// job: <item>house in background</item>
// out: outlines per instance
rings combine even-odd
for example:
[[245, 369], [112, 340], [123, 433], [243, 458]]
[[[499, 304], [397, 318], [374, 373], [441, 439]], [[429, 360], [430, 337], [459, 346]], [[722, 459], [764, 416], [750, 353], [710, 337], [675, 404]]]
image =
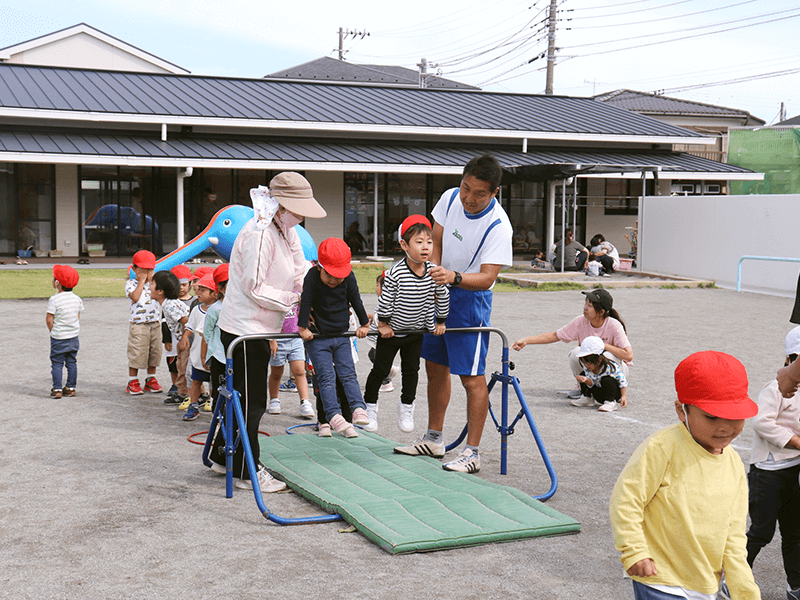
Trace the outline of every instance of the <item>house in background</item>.
[[182, 74], [189, 71], [88, 25], [84, 23], [80, 24], [27, 41], [0, 49], [0, 62], [14, 64], [26, 64], [123, 71]]
[[[401, 66], [383, 65], [361, 65], [345, 60], [337, 60], [330, 57], [322, 57], [312, 61], [267, 75], [264, 79], [277, 79], [295, 81], [347, 82], [368, 85], [395, 86], [477, 90], [481, 89], [470, 85], [440, 77], [434, 74], [424, 74]], [[425, 80], [421, 86], [421, 78]]]
[[[61, 249], [65, 256], [81, 256], [97, 246], [112, 256], [127, 257], [142, 247], [163, 255], [197, 234], [220, 208], [232, 204], [250, 204], [249, 189], [268, 182], [280, 170], [296, 170], [307, 176], [329, 217], [307, 222], [314, 238], [343, 237], [356, 222], [367, 243], [358, 249], [364, 254], [391, 254], [397, 251], [396, 228], [409, 214], [429, 214], [444, 190], [458, 185], [464, 164], [479, 153], [493, 153], [506, 170], [499, 197], [514, 226], [518, 253], [550, 244], [563, 223], [576, 226], [578, 240], [599, 232], [621, 247], [626, 226], [634, 225], [643, 181], [650, 196], [677, 180], [726, 181], [760, 179], [760, 174], [673, 149], [678, 145], [715, 144], [711, 137], [587, 98], [502, 93], [369, 82], [341, 83], [274, 78], [249, 79], [152, 72], [150, 65], [124, 70], [62, 66], [47, 65], [46, 44], [39, 46], [42, 65], [0, 63], [0, 253], [10, 254], [21, 248]], [[625, 185], [625, 203], [608, 203], [604, 181], [611, 177]], [[600, 210], [591, 213], [578, 200], [602, 189]]]

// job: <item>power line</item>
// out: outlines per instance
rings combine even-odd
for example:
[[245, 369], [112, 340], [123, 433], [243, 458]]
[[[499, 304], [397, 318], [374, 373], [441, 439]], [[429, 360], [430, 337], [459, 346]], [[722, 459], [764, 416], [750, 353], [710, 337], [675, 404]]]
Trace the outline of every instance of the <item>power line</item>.
[[[686, 3], [693, 1], [694, 0], [680, 0], [673, 2], [653, 7], [623, 12], [599, 15], [591, 16], [581, 16], [573, 17], [573, 19], [591, 19], [606, 18], [650, 11]], [[579, 10], [585, 10], [584, 8]]]
[[800, 67], [786, 70], [741, 77], [732, 79], [714, 82], [690, 85], [679, 87], [661, 89], [653, 93], [663, 94], [667, 94], [711, 87], [727, 85], [763, 79], [783, 76], [800, 73]]
[[654, 36], [669, 35], [683, 31], [693, 31], [746, 21], [800, 10], [800, 6], [795, 8], [738, 19], [733, 20], [677, 30], [648, 34], [617, 39], [612, 41], [605, 41], [593, 42], [571, 46], [570, 48], [577, 48], [607, 44], [627, 41], [645, 38], [650, 38]]
[[[678, 15], [662, 17], [659, 17], [659, 21], [669, 20], [693, 16], [706, 13], [732, 8], [738, 6], [755, 2], [760, 0], [745, 0], [738, 3], [695, 12]], [[593, 25], [572, 27], [573, 30], [578, 30], [602, 28], [622, 27], [634, 25], [647, 24], [653, 23], [651, 19], [635, 22], [618, 23], [602, 25]]]

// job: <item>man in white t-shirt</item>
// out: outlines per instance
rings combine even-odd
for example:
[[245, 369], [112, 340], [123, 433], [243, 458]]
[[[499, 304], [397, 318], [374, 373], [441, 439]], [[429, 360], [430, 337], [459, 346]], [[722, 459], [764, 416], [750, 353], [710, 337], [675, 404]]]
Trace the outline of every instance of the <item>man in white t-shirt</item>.
[[488, 390], [485, 375], [485, 361], [488, 350], [489, 333], [453, 333], [448, 330], [454, 328], [490, 326], [492, 288], [503, 265], [512, 265], [512, 247], [513, 229], [505, 212], [496, 199], [503, 170], [493, 156], [485, 155], [473, 159], [465, 166], [460, 187], [445, 191], [432, 212], [434, 221], [433, 234], [434, 245], [430, 260], [437, 266], [430, 271], [435, 283], [450, 285], [450, 311], [446, 323], [448, 332], [441, 336], [425, 335], [421, 357], [425, 358], [428, 381], [428, 430], [424, 437], [410, 446], [395, 447], [395, 453], [444, 457], [445, 449], [442, 434], [445, 416], [450, 397], [450, 374], [459, 375], [467, 394], [468, 433], [465, 450], [454, 460], [442, 465], [445, 470], [473, 473], [481, 469], [478, 448], [489, 407]]

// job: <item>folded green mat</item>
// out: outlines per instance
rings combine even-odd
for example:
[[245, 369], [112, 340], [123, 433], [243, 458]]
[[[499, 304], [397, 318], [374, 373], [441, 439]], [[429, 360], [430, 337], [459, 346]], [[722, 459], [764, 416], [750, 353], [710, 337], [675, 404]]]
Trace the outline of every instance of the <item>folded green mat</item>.
[[261, 438], [261, 460], [271, 470], [280, 476], [294, 491], [330, 513], [338, 513], [367, 538], [390, 553], [419, 552], [579, 532], [581, 524], [516, 489], [487, 482], [473, 475], [443, 471], [440, 461], [426, 457], [411, 457], [393, 453], [393, 447], [398, 443], [360, 430], [358, 438], [348, 439], [338, 436], [323, 438], [308, 433]]

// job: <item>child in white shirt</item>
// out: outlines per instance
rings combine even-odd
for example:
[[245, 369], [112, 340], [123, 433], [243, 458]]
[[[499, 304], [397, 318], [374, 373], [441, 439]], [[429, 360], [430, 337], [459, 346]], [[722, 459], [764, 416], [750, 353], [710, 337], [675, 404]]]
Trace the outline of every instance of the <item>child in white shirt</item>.
[[[64, 265], [54, 265], [53, 270], [53, 287], [58, 291], [48, 301], [46, 321], [50, 334], [50, 353], [52, 380], [51, 397], [76, 396], [77, 366], [76, 356], [79, 348], [80, 313], [84, 308], [81, 298], [72, 292], [79, 279], [79, 275], [74, 268]], [[63, 368], [66, 364], [67, 372], [66, 386], [62, 389]]]

